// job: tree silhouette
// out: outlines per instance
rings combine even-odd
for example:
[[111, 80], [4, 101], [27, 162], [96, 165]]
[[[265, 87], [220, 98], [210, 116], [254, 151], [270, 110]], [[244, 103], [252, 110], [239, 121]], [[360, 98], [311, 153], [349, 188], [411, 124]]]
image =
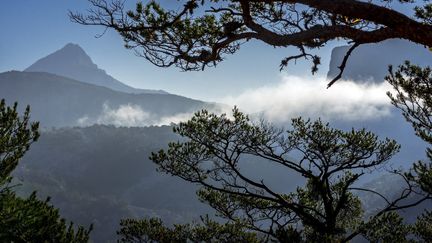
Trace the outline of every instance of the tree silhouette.
[[[260, 240], [286, 242], [346, 242], [361, 234], [370, 239], [397, 241], [406, 237], [408, 231], [395, 212], [401, 209], [412, 207], [430, 198], [429, 193], [425, 192], [415, 183], [410, 182], [405, 175], [399, 174], [406, 179], [407, 187], [398, 198], [388, 199], [376, 191], [356, 186], [359, 179], [366, 174], [384, 167], [395, 153], [399, 150], [399, 146], [393, 139], [380, 140], [373, 134], [364, 130], [341, 131], [333, 128], [319, 120], [313, 122], [299, 118], [292, 120], [292, 129], [285, 131], [263, 123], [255, 124], [245, 115], [235, 108], [231, 118], [223, 114], [219, 116], [205, 111], [198, 112], [190, 121], [179, 124], [174, 131], [187, 139], [186, 142], [171, 142], [168, 149], [152, 154], [151, 159], [158, 165], [160, 170], [201, 186], [198, 195], [200, 200], [214, 208], [221, 217], [240, 226], [238, 233], [253, 232]], [[300, 175], [305, 179], [305, 185], [290, 193], [284, 193], [276, 190], [263, 179], [251, 178], [244, 170], [250, 162], [250, 156], [261, 158], [264, 167], [279, 166], [287, 171], [287, 176]], [[388, 203], [367, 219], [363, 214], [364, 209], [355, 191], [363, 191], [380, 196]], [[149, 237], [147, 233], [160, 230], [169, 231], [160, 225], [151, 224], [147, 219], [124, 225], [123, 232], [138, 225], [146, 225], [147, 229], [141, 231], [141, 237]], [[414, 202], [407, 200], [414, 195], [423, 195]], [[378, 231], [384, 224], [388, 227]]]
[[[402, 114], [413, 127], [417, 135], [423, 140], [429, 144], [429, 146], [426, 151], [428, 162], [420, 161], [414, 164], [412, 171], [407, 174], [409, 179], [419, 186], [425, 192], [432, 194], [432, 147], [430, 147], [432, 144], [432, 71], [430, 67], [421, 68], [407, 61], [394, 72], [392, 67], [389, 68], [389, 74], [385, 79], [393, 86], [395, 93], [387, 92], [394, 106], [401, 110]], [[419, 217], [414, 229], [417, 236], [422, 238], [427, 242], [432, 241], [432, 211], [427, 211], [420, 217]]]
[[29, 149], [31, 144], [39, 139], [38, 122], [30, 123], [30, 109], [28, 105], [24, 113], [21, 117], [17, 110], [17, 102], [11, 107], [7, 106], [3, 98], [0, 102], [0, 242], [74, 242], [79, 243], [88, 241], [91, 227], [88, 230], [82, 227], [74, 228], [72, 223], [67, 224], [65, 220], [60, 217], [58, 209], [49, 204], [49, 199], [43, 201], [38, 199], [35, 192], [25, 199], [16, 195], [13, 189], [15, 185], [11, 185], [12, 181], [11, 173], [17, 166], [19, 161]]
[[392, 3], [406, 4], [414, 2], [410, 0], [379, 0], [375, 1], [341, 0], [245, 0], [218, 1], [214, 0], [179, 0], [181, 8], [165, 8], [155, 1], [151, 1], [147, 4], [137, 3], [135, 10], [125, 10], [123, 1], [115, 0], [108, 2], [104, 0], [88, 0], [94, 7], [86, 14], [69, 12], [72, 21], [85, 25], [96, 25], [114, 29], [123, 37], [127, 48], [133, 49], [156, 66], [164, 67], [175, 66], [183, 70], [202, 70], [208, 66], [213, 66], [222, 61], [227, 55], [236, 53], [244, 43], [254, 40], [260, 41], [274, 47], [296, 47], [299, 51], [298, 55], [289, 56], [281, 61], [281, 70], [290, 62], [304, 57], [312, 62], [312, 73], [316, 72], [320, 63], [320, 57], [312, 51], [326, 45], [329, 41], [341, 39], [350, 42], [352, 46], [343, 59], [340, 68], [340, 72], [328, 85], [330, 86], [340, 78], [352, 51], [363, 44], [374, 43], [394, 38], [405, 39], [428, 47], [432, 47], [432, 5], [426, 1], [415, 8], [415, 16], [407, 16], [391, 7]]

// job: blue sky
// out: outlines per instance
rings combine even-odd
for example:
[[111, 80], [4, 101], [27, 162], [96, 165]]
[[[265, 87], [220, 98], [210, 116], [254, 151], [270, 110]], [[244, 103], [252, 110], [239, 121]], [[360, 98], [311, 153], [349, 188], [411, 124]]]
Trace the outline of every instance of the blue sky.
[[[70, 22], [67, 14], [68, 10], [79, 11], [84, 11], [90, 7], [89, 3], [85, 0], [40, 0], [36, 1], [16, 0], [3, 0], [0, 10], [0, 26], [2, 33], [0, 40], [0, 72], [12, 70], [23, 70], [38, 59], [62, 47], [69, 42], [79, 44], [89, 55], [97, 65], [119, 80], [134, 87], [166, 90], [170, 92], [190, 97], [212, 101], [228, 95], [235, 95], [245, 90], [252, 89], [279, 82], [282, 76], [278, 68], [281, 58], [296, 52], [292, 48], [273, 48], [258, 42], [247, 43], [235, 56], [230, 56], [216, 68], [207, 69], [203, 72], [182, 72], [175, 68], [159, 68], [152, 65], [142, 58], [135, 56], [133, 52], [124, 48], [122, 40], [116, 32], [109, 30], [101, 39], [94, 36], [103, 32], [103, 28], [91, 26], [83, 26]], [[300, 60], [296, 65], [291, 65], [285, 72], [298, 76], [310, 76], [310, 64]], [[338, 44], [334, 43], [321, 50], [323, 59], [319, 75], [325, 75], [328, 69], [328, 65], [331, 49]], [[133, 4], [135, 0], [131, 0], [127, 2]]]

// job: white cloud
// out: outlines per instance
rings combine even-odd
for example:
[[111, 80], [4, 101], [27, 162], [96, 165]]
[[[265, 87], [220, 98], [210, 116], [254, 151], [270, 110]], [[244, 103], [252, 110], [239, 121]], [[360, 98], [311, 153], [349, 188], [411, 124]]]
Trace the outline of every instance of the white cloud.
[[[292, 76], [283, 76], [279, 83], [245, 91], [236, 96], [224, 97], [218, 101], [230, 106], [221, 106], [219, 111], [212, 111], [218, 113], [224, 112], [230, 114], [230, 109], [235, 105], [248, 114], [261, 116], [267, 120], [276, 123], [289, 121], [293, 117], [301, 116], [311, 118], [316, 118], [320, 117], [326, 120], [364, 120], [377, 119], [390, 115], [392, 106], [385, 92], [392, 89], [388, 83], [374, 84], [360, 84], [350, 81], [339, 81], [329, 89], [326, 88], [328, 81], [324, 78], [303, 78]], [[101, 124], [130, 127], [134, 126], [167, 125], [189, 120], [194, 113], [179, 113], [162, 117], [143, 110], [140, 106], [132, 104], [121, 105], [117, 108], [111, 108], [108, 104], [104, 104], [101, 114], [95, 118], [84, 116], [77, 120], [78, 124], [84, 126], [95, 124]]]
[[221, 102], [232, 105], [236, 105], [245, 112], [251, 114], [258, 114], [273, 122], [285, 122], [293, 117], [300, 116], [315, 118], [320, 117], [330, 120], [336, 119], [351, 120], [366, 120], [379, 118], [390, 114], [391, 106], [385, 91], [391, 90], [390, 85], [386, 83], [378, 84], [360, 84], [350, 81], [339, 81], [333, 85], [330, 89], [326, 88], [328, 81], [324, 78], [317, 77], [313, 78], [303, 78], [292, 76], [283, 76], [281, 82], [277, 84], [264, 86], [256, 89], [250, 89], [236, 96], [231, 96], [221, 99]]
[[161, 125], [169, 125], [172, 123], [177, 123], [188, 120], [193, 116], [193, 113], [179, 113], [168, 116], [160, 117], [144, 110], [138, 105], [130, 104], [121, 105], [117, 108], [112, 108], [106, 103], [105, 103], [99, 116], [93, 119], [88, 116], [83, 116], [77, 120], [78, 125], [83, 126], [88, 126], [94, 124], [99, 124], [119, 126], [130, 127], [138, 127], [154, 125], [160, 126]]
[[178, 124], [178, 123], [189, 120], [195, 114], [193, 113], [180, 113], [170, 116], [166, 116], [159, 118], [156, 124], [153, 125], [168, 125], [172, 123]]
[[96, 123], [101, 124], [109, 124], [117, 126], [125, 126], [129, 127], [134, 126], [142, 126], [142, 124], [147, 124], [151, 118], [151, 114], [142, 110], [140, 106], [130, 104], [124, 105], [120, 105], [117, 109], [113, 109], [108, 106], [110, 105], [104, 104], [102, 114], [96, 119]]

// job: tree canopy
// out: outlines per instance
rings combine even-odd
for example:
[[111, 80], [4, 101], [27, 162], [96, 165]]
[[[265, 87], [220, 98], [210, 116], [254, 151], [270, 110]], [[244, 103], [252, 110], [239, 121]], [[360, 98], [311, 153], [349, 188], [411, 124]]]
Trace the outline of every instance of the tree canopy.
[[88, 242], [91, 226], [88, 230], [83, 227], [74, 227], [72, 223], [67, 224], [65, 219], [60, 218], [59, 210], [49, 204], [49, 197], [46, 201], [38, 199], [35, 192], [26, 198], [17, 196], [15, 192], [11, 174], [17, 166], [19, 161], [29, 149], [31, 144], [39, 138], [38, 122], [30, 122], [30, 109], [28, 105], [24, 113], [21, 117], [17, 110], [17, 102], [11, 107], [6, 105], [5, 99], [0, 100], [0, 242], [66, 242]]
[[179, 8], [162, 7], [156, 0], [145, 4], [139, 1], [134, 10], [125, 10], [124, 1], [89, 0], [93, 7], [88, 14], [70, 12], [71, 21], [86, 25], [96, 25], [114, 29], [123, 37], [126, 47], [135, 50], [137, 54], [145, 58], [155, 65], [162, 67], [175, 66], [183, 70], [202, 70], [206, 67], [215, 66], [228, 55], [236, 53], [245, 42], [256, 40], [275, 47], [296, 47], [300, 53], [291, 55], [283, 59], [280, 64], [281, 70], [291, 61], [302, 58], [309, 59], [312, 63], [312, 73], [316, 72], [321, 58], [313, 51], [335, 40], [346, 40], [352, 45], [340, 64], [340, 73], [329, 83], [329, 87], [340, 78], [350, 55], [354, 49], [363, 44], [374, 43], [394, 38], [404, 39], [432, 48], [432, 4], [422, 0], [414, 7], [414, 16], [408, 16], [392, 7], [392, 4], [414, 4], [415, 0], [369, 0], [365, 1], [353, 0], [223, 0], [189, 0], [177, 1]]
[[[419, 161], [415, 163], [410, 173], [407, 174], [409, 179], [417, 184], [425, 192], [432, 194], [432, 103], [432, 71], [430, 67], [421, 68], [421, 67], [414, 65], [407, 61], [402, 66], [401, 64], [395, 72], [391, 66], [389, 70], [390, 75], [385, 78], [394, 88], [394, 93], [389, 92], [388, 94], [393, 105], [398, 108], [406, 119], [413, 127], [417, 135], [423, 140], [429, 144], [426, 153], [428, 161]], [[415, 234], [419, 237], [423, 238], [426, 242], [432, 241], [432, 211], [426, 211], [418, 220], [415, 225]]]
[[[390, 75], [385, 78], [393, 86], [395, 93], [388, 92], [388, 96], [389, 96], [393, 105], [402, 111], [402, 114], [405, 118], [413, 127], [417, 135], [431, 146], [432, 144], [432, 71], [430, 67], [422, 68], [407, 62], [399, 67], [395, 73], [392, 67], [389, 68]], [[432, 147], [428, 147], [426, 152], [430, 164], [420, 161], [415, 164], [413, 169], [417, 175], [411, 175], [412, 179], [416, 180], [423, 190], [432, 193]]]
[[[336, 130], [320, 120], [312, 121], [299, 118], [292, 120], [291, 129], [285, 130], [273, 127], [265, 122], [255, 123], [235, 108], [232, 116], [212, 114], [206, 111], [197, 112], [191, 120], [179, 124], [173, 131], [184, 137], [186, 141], [170, 143], [168, 149], [152, 154], [151, 159], [158, 165], [160, 170], [201, 186], [197, 194], [200, 200], [214, 208], [219, 216], [225, 219], [226, 223], [216, 223], [205, 218], [201, 224], [166, 226], [158, 219], [124, 220], [118, 233], [124, 241], [152, 240], [159, 242], [198, 242], [203, 240], [228, 242], [223, 238], [228, 233], [237, 238], [246, 237], [249, 241], [306, 242], [347, 242], [359, 236], [373, 242], [428, 242], [432, 240], [432, 212], [425, 210], [413, 225], [407, 224], [397, 212], [417, 205], [432, 198], [431, 149], [427, 148], [428, 162], [418, 161], [409, 172], [387, 171], [401, 176], [406, 185], [396, 198], [388, 198], [377, 191], [358, 186], [359, 179], [364, 175], [383, 168], [391, 168], [386, 166], [400, 147], [391, 139], [380, 140], [373, 134], [363, 129], [347, 131]], [[413, 126], [419, 137], [431, 145], [431, 87], [432, 73], [429, 67], [421, 68], [407, 62], [393, 71], [392, 66], [386, 79], [395, 89], [388, 94], [392, 102]], [[243, 169], [251, 163], [250, 156], [260, 157], [267, 166], [279, 166], [287, 170], [287, 176], [297, 173], [306, 180], [306, 184], [289, 193], [283, 193], [276, 190], [263, 179], [251, 178]], [[364, 207], [358, 197], [358, 190], [380, 197], [385, 202], [384, 206], [366, 215]]]
[[[218, 215], [227, 220], [229, 225], [219, 225], [216, 229], [237, 229], [238, 236], [249, 233], [259, 241], [298, 242], [346, 242], [360, 235], [372, 241], [400, 242], [413, 232], [413, 227], [404, 225], [402, 218], [397, 214], [398, 210], [415, 206], [430, 198], [430, 192], [426, 192], [416, 183], [409, 180], [409, 176], [397, 171], [389, 172], [402, 176], [407, 185], [397, 198], [388, 198], [376, 191], [358, 186], [359, 179], [366, 174], [385, 168], [390, 159], [399, 150], [399, 146], [393, 139], [380, 140], [373, 134], [362, 129], [358, 130], [344, 131], [332, 128], [321, 120], [311, 121], [298, 118], [292, 120], [292, 129], [286, 130], [276, 128], [264, 123], [255, 124], [244, 114], [234, 108], [232, 117], [212, 114], [205, 111], [199, 112], [188, 122], [181, 123], [174, 131], [185, 137], [187, 141], [170, 143], [168, 149], [152, 154], [151, 158], [159, 167], [161, 171], [178, 177], [201, 186], [198, 195], [201, 200], [216, 210]], [[160, 242], [167, 242], [164, 237], [172, 236], [181, 237], [181, 232], [193, 238], [194, 232], [209, 224], [205, 220], [202, 226], [178, 225], [173, 229], [167, 228], [154, 219], [124, 221], [119, 232], [124, 238], [146, 239], [152, 237]], [[305, 184], [291, 193], [278, 191], [263, 178], [252, 178], [244, 169], [252, 163], [251, 156], [261, 158], [260, 162], [265, 166], [278, 166], [286, 171], [287, 176], [299, 175], [305, 179]], [[371, 215], [365, 215], [363, 206], [356, 193], [361, 191], [380, 196], [386, 204]], [[414, 201], [410, 200], [413, 195], [419, 196]], [[157, 239], [155, 232], [161, 233]]]

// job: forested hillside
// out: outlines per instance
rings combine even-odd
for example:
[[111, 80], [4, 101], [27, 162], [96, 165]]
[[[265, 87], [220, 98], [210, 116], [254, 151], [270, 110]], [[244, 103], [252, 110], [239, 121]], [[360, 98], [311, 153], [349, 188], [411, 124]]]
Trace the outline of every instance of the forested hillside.
[[172, 132], [172, 127], [118, 128], [111, 126], [92, 126], [84, 128], [64, 128], [43, 132], [40, 139], [25, 156], [19, 167], [15, 172], [15, 176], [24, 186], [18, 189], [23, 193], [28, 193], [36, 189], [41, 198], [50, 196], [54, 205], [59, 208], [62, 215], [76, 223], [84, 225], [95, 224], [91, 237], [99, 242], [115, 239], [115, 233], [119, 226], [120, 219], [128, 217], [137, 218], [153, 216], [161, 217], [169, 222], [183, 222], [188, 220], [197, 219], [198, 215], [207, 212], [205, 206], [199, 203], [195, 196], [195, 187], [176, 178], [158, 173], [153, 164], [148, 158], [151, 152], [166, 147], [167, 143], [179, 139]]

